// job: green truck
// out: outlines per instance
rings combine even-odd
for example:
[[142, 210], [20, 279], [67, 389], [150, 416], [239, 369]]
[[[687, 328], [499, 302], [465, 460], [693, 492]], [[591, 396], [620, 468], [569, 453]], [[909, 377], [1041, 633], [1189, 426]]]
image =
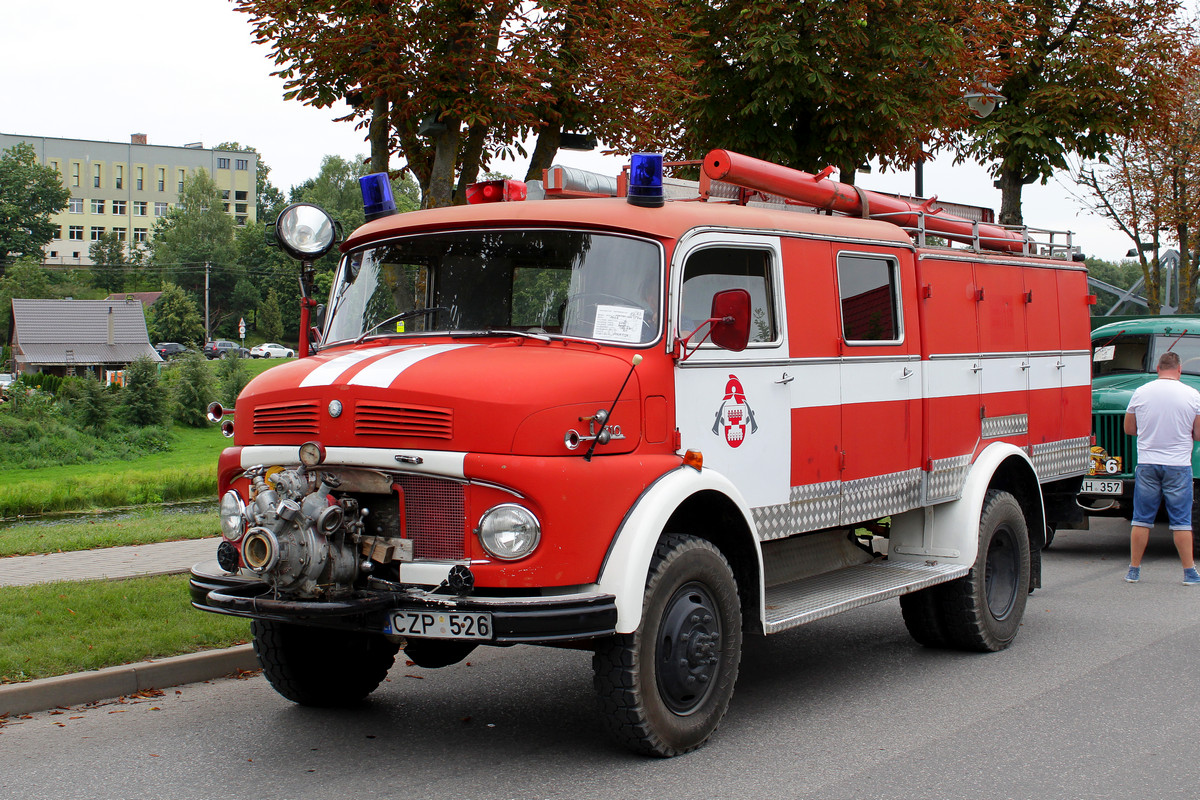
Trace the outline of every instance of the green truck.
[[[1084, 478], [1078, 502], [1086, 514], [1079, 527], [1087, 527], [1086, 516], [1117, 516], [1131, 519], [1135, 467], [1137, 463], [1136, 438], [1123, 433], [1123, 418], [1133, 392], [1140, 386], [1155, 379], [1157, 359], [1169, 349], [1179, 354], [1183, 370], [1182, 381], [1200, 391], [1200, 317], [1151, 316], [1111, 323], [1095, 328], [1092, 333], [1092, 415], [1094, 440], [1089, 474]], [[1193, 477], [1196, 491], [1193, 513], [1194, 520], [1200, 511], [1200, 443], [1193, 443]], [[1200, 535], [1193, 528], [1193, 548], [1200, 557]]]

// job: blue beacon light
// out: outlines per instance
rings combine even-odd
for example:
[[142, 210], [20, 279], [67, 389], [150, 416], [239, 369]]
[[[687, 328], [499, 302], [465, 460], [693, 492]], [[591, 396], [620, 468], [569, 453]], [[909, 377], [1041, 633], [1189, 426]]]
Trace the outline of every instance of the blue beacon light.
[[663, 181], [663, 158], [662, 154], [639, 153], [632, 155], [627, 200], [631, 204], [642, 207], [660, 207], [664, 206]]
[[363, 199], [365, 218], [367, 222], [397, 213], [396, 207], [387, 173], [374, 173], [359, 178], [360, 188]]

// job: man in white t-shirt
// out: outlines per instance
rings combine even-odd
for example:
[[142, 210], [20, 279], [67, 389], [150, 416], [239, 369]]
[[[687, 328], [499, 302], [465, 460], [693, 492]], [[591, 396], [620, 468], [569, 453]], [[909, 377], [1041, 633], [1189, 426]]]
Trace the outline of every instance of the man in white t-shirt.
[[1132, 396], [1124, 418], [1124, 433], [1137, 437], [1137, 457], [1131, 537], [1131, 561], [1125, 581], [1136, 582], [1140, 579], [1140, 566], [1160, 504], [1165, 502], [1169, 523], [1184, 571], [1184, 585], [1200, 585], [1193, 557], [1192, 517], [1193, 497], [1192, 464], [1192, 441], [1200, 441], [1200, 392], [1180, 382], [1182, 370], [1178, 354], [1169, 351], [1161, 356], [1157, 365], [1158, 379], [1139, 387]]

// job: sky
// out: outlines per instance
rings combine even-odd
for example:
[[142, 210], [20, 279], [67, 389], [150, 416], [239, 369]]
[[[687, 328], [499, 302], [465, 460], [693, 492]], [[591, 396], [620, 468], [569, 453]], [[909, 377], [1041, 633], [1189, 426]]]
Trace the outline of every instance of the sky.
[[[207, 148], [229, 140], [255, 147], [271, 170], [270, 181], [284, 192], [317, 174], [324, 155], [352, 158], [369, 152], [363, 136], [351, 123], [333, 121], [345, 108], [317, 109], [283, 99], [283, 81], [273, 76], [268, 47], [254, 44], [246, 17], [223, 0], [45, 0], [33, 3], [6, 2], [0, 33], [0, 133], [123, 142], [133, 133], [146, 133], [151, 144], [176, 145], [200, 142]], [[1073, 186], [1067, 177], [1024, 188], [1023, 217], [1030, 227], [1072, 231], [1084, 254], [1120, 261], [1132, 244], [1102, 218], [1088, 214], [1071, 195]], [[924, 182], [927, 195], [936, 194], [944, 201], [999, 208], [1000, 195], [986, 169], [976, 164], [953, 165], [948, 153], [926, 164]], [[914, 191], [912, 172], [881, 173], [877, 168], [856, 181], [862, 188], [907, 193]], [[561, 150], [557, 163], [616, 175], [625, 159]], [[497, 161], [492, 168], [521, 178], [526, 165]]]

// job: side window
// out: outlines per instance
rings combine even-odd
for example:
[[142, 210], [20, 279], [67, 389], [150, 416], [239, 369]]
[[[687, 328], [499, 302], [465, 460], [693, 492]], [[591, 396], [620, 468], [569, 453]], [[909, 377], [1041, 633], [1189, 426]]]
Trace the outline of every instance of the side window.
[[884, 257], [843, 253], [838, 256], [838, 282], [843, 338], [847, 343], [896, 342], [901, 339], [899, 299], [896, 261]]
[[713, 296], [720, 291], [733, 288], [741, 288], [750, 292], [752, 312], [749, 343], [775, 342], [778, 338], [773, 299], [774, 289], [771, 284], [770, 253], [766, 250], [726, 247], [712, 247], [700, 250], [688, 256], [683, 272], [680, 332], [686, 336], [709, 317]]

